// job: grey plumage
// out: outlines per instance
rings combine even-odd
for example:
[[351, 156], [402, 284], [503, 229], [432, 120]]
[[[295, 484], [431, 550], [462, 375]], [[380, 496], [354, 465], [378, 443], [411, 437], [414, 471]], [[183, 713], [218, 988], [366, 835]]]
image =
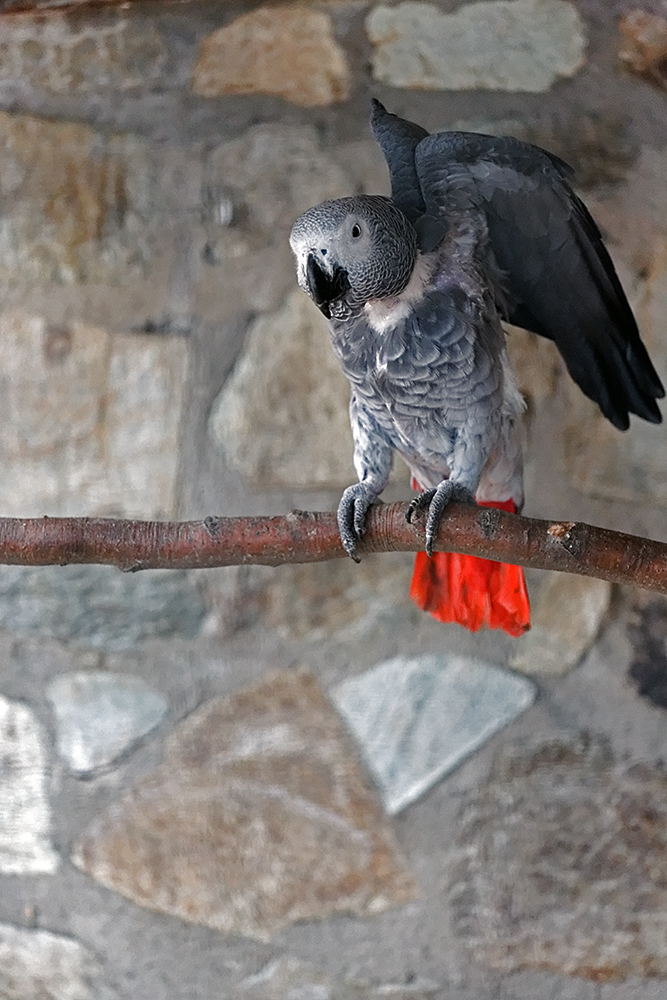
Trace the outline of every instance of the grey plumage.
[[[300, 217], [293, 226], [290, 239], [293, 248], [312, 243], [315, 233], [318, 238], [313, 255], [297, 253], [297, 278], [303, 290], [317, 298], [320, 272], [330, 275], [323, 286], [328, 298], [317, 303], [329, 317], [330, 305], [339, 316], [347, 309], [353, 309], [371, 299], [399, 294], [409, 282], [417, 257], [417, 238], [415, 230], [403, 213], [390, 199], [377, 196], [356, 196], [322, 203]], [[334, 251], [344, 263], [337, 272], [329, 267], [331, 250], [327, 249], [332, 241], [335, 245]], [[335, 281], [339, 273], [344, 273], [344, 287], [338, 288]], [[331, 291], [339, 293], [332, 298]]]
[[520, 415], [523, 405], [508, 364], [502, 318], [555, 340], [573, 377], [613, 423], [626, 428], [630, 411], [655, 422], [661, 419], [654, 399], [664, 393], [639, 336], [634, 319], [594, 222], [568, 185], [569, 168], [556, 157], [526, 143], [465, 133], [427, 134], [423, 129], [389, 114], [375, 101], [370, 124], [390, 167], [392, 199], [366, 196], [325, 203], [306, 212], [295, 224], [290, 239], [296, 258], [298, 281], [328, 317], [333, 348], [352, 387], [350, 410], [359, 483], [346, 490], [338, 510], [342, 540], [351, 556], [363, 531], [366, 508], [385, 488], [394, 449], [403, 455], [426, 494], [418, 503], [429, 509], [426, 528], [428, 552], [446, 504], [455, 493], [490, 500], [523, 502]]
[[627, 429], [629, 412], [655, 423], [661, 419], [655, 400], [664, 396], [664, 390], [639, 337], [636, 323], [598, 228], [584, 205], [568, 185], [574, 171], [556, 155], [511, 137], [494, 137], [473, 133], [447, 132], [431, 135], [387, 112], [379, 102], [373, 101], [370, 126], [388, 161], [392, 184], [392, 198], [419, 230], [430, 219], [447, 219], [453, 188], [459, 198], [460, 187], [484, 212], [488, 228], [490, 249], [503, 277], [506, 300], [501, 312], [507, 321], [554, 340], [574, 380], [616, 427]]

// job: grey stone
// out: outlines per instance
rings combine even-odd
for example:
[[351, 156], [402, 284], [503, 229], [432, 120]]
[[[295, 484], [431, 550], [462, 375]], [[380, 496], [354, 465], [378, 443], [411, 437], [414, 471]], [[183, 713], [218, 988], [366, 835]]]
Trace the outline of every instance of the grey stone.
[[144, 571], [134, 574], [124, 574], [112, 567], [71, 565], [62, 567], [0, 566], [0, 628], [23, 634], [59, 639], [103, 649], [127, 648], [142, 640], [177, 636], [191, 638], [198, 634], [207, 611], [194, 576], [182, 571]]
[[274, 571], [258, 567], [251, 567], [243, 580], [240, 596], [249, 619], [261, 621], [286, 638], [320, 642], [333, 636], [359, 639], [384, 623], [401, 619], [407, 626], [419, 618], [421, 613], [408, 598], [414, 560], [411, 553], [384, 553], [376, 556], [366, 556], [359, 565], [347, 560], [335, 560], [319, 563], [282, 566]]
[[239, 691], [229, 697], [212, 699], [177, 727], [166, 745], [163, 765], [126, 792], [108, 811], [95, 819], [74, 848], [73, 862], [102, 884], [117, 891], [144, 907], [222, 931], [265, 940], [298, 920], [310, 920], [340, 913], [370, 915], [416, 898], [416, 886], [401, 859], [394, 835], [349, 749], [342, 725], [311, 674], [300, 671], [275, 672], [256, 686]]
[[616, 762], [607, 744], [584, 735], [506, 748], [500, 753], [487, 783], [472, 794], [460, 811], [450, 888], [456, 930], [478, 960], [506, 973], [531, 968], [579, 976], [599, 982], [639, 978], [667, 978], [667, 954], [664, 931], [667, 896], [664, 860], [667, 847], [667, 778], [664, 768], [643, 763]]
[[168, 52], [165, 40], [154, 25], [135, 19], [131, 20], [115, 11], [110, 13], [99, 12], [94, 20], [73, 18], [54, 12], [47, 18], [37, 15], [4, 16], [0, 44], [0, 84], [18, 84], [57, 94], [81, 94], [96, 90], [120, 90], [167, 83]]
[[612, 585], [605, 581], [555, 572], [547, 574], [540, 587], [537, 601], [531, 609], [531, 630], [516, 640], [510, 662], [512, 668], [528, 674], [551, 676], [563, 675], [580, 661], [597, 637], [611, 599]]
[[43, 317], [14, 313], [0, 314], [0, 461], [4, 470], [0, 483], [0, 512], [7, 516], [116, 516], [167, 518], [176, 514], [179, 446], [189, 368], [189, 349], [185, 338], [111, 334], [105, 330], [76, 323], [65, 327], [50, 325]]
[[532, 703], [535, 693], [534, 684], [496, 667], [460, 656], [432, 655], [414, 658], [396, 657], [340, 684], [332, 692], [333, 700], [359, 744], [367, 766], [378, 782], [386, 811], [394, 815], [417, 799], [444, 775], [453, 769], [491, 736]]
[[488, 2], [467, 3], [452, 14], [446, 14], [430, 3], [405, 2], [393, 7], [376, 6], [366, 18], [367, 33], [374, 47], [372, 64], [375, 79], [396, 87], [457, 90], [480, 89], [538, 92], [545, 91], [560, 77], [571, 77], [584, 65], [586, 41], [582, 19], [573, 4], [559, 0], [488, 0]]
[[331, 348], [325, 320], [304, 294], [297, 288], [277, 312], [260, 316], [249, 328], [244, 352], [215, 402], [210, 423], [212, 435], [222, 448], [231, 466], [241, 472], [252, 486], [261, 488], [285, 486], [315, 487], [325, 485], [345, 486], [356, 479], [352, 458], [353, 446], [348, 414], [350, 389]]
[[4, 209], [0, 223], [0, 283], [96, 282], [125, 283], [143, 276], [152, 254], [151, 236], [154, 230], [155, 167], [144, 140], [128, 135], [106, 135], [81, 124], [50, 121], [27, 115], [11, 115], [0, 111], [0, 195]]
[[218, 316], [228, 310], [228, 300], [243, 300], [246, 308], [256, 311], [275, 310], [295, 286], [294, 263], [287, 238], [295, 218], [311, 206], [324, 200], [349, 195], [354, 188], [345, 168], [322, 148], [317, 131], [310, 126], [280, 125], [276, 123], [253, 126], [242, 135], [213, 149], [204, 158], [202, 187], [204, 225], [202, 254], [207, 265], [197, 280], [198, 310], [204, 315]]
[[[0, 872], [10, 874], [53, 874], [59, 866], [59, 857], [52, 847], [50, 839], [51, 814], [46, 792], [46, 757], [40, 728], [32, 712], [27, 706], [0, 696]], [[0, 987], [2, 984], [2, 964], [0, 960]]]
[[152, 690], [139, 678], [127, 675], [97, 671], [72, 673], [58, 677], [50, 683], [47, 694], [57, 719], [57, 748], [60, 755], [76, 773], [85, 774], [113, 762], [162, 721], [168, 709], [167, 699], [161, 694]]
[[0, 923], [0, 997], [4, 1000], [111, 1000], [112, 994], [103, 981], [100, 962], [76, 940], [41, 930], [30, 930]]
[[243, 996], [251, 1000], [380, 1000], [385, 997], [395, 1000], [427, 1000], [439, 991], [437, 983], [416, 977], [408, 984], [385, 983], [373, 984], [349, 980], [341, 981], [326, 974], [309, 964], [289, 955], [284, 955], [269, 963], [256, 974], [246, 978], [239, 985]]

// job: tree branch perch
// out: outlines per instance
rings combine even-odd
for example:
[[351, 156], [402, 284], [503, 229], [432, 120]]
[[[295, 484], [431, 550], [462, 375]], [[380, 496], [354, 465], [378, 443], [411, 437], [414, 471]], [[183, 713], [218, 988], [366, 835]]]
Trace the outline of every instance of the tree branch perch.
[[[129, 571], [152, 568], [187, 569], [256, 564], [276, 566], [288, 563], [307, 563], [347, 557], [340, 542], [334, 513], [293, 511], [282, 517], [209, 517], [202, 521], [160, 522], [89, 518], [0, 519], [0, 563], [18, 565], [108, 564]], [[465, 504], [451, 504], [441, 525], [435, 550], [456, 551], [533, 568], [558, 570], [642, 587], [667, 594], [667, 544], [578, 522], [550, 522]], [[405, 519], [406, 503], [376, 504], [369, 511], [367, 532], [359, 548], [360, 555], [392, 551], [418, 551], [424, 547], [420, 520], [410, 526]]]

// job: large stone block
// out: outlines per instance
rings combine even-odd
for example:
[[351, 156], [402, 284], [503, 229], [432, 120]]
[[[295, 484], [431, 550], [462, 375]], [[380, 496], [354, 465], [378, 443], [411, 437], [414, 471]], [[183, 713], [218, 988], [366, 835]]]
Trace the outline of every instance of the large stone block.
[[231, 466], [240, 471], [251, 485], [258, 488], [291, 487], [345, 486], [357, 479], [352, 461], [353, 445], [348, 413], [350, 389], [331, 348], [326, 321], [301, 290], [296, 289], [276, 313], [261, 315], [251, 326], [247, 336], [244, 352], [215, 402], [210, 423], [212, 434], [223, 449]]
[[94, 19], [53, 13], [46, 18], [42, 15], [8, 15], [3, 18], [0, 39], [0, 84], [13, 84], [62, 95], [81, 94], [97, 90], [120, 90], [166, 83], [169, 54], [165, 40], [155, 26], [144, 20], [131, 19], [116, 11], [97, 13]]
[[0, 566], [0, 628], [16, 633], [60, 640], [103, 649], [124, 649], [148, 639], [177, 637], [192, 638], [198, 634], [207, 612], [199, 587], [192, 574], [182, 571], [151, 570], [132, 574], [123, 573], [111, 567], [70, 565], [62, 567]]
[[192, 86], [195, 93], [208, 97], [230, 94], [276, 94], [295, 104], [305, 106], [321, 106], [344, 100], [349, 96], [350, 76], [344, 51], [336, 41], [332, 22], [328, 14], [303, 5], [281, 7], [263, 7], [243, 15], [204, 39], [193, 71]]
[[245, 308], [254, 311], [268, 311], [276, 308], [296, 283], [293, 258], [289, 248], [289, 233], [296, 218], [310, 207], [324, 200], [349, 195], [354, 191], [354, 182], [333, 156], [323, 149], [316, 130], [309, 126], [262, 124], [250, 128], [240, 137], [217, 147], [204, 157], [203, 171], [202, 212], [204, 221], [202, 255], [207, 266], [197, 285], [199, 311], [216, 315], [228, 308], [228, 301], [242, 302]]
[[138, 335], [113, 335], [104, 330], [76, 324], [55, 328], [39, 317], [13, 313], [0, 315], [0, 460], [4, 471], [0, 484], [0, 514], [5, 516], [94, 515], [169, 517], [175, 513], [179, 442], [188, 370], [188, 348], [185, 339]]
[[0, 282], [122, 282], [142, 276], [151, 253], [152, 210], [154, 173], [145, 142], [129, 135], [103, 135], [84, 125], [49, 121], [26, 115], [15, 116], [0, 111], [0, 196], [2, 207], [0, 222]]
[[352, 755], [341, 723], [310, 673], [294, 671], [272, 674], [256, 686], [208, 702], [176, 728], [166, 745], [163, 765], [128, 791], [89, 827], [74, 849], [73, 862], [95, 879], [145, 907], [232, 934], [266, 939], [295, 922], [348, 912], [366, 916], [415, 898], [417, 888], [401, 860], [394, 835]]
[[585, 63], [585, 34], [582, 20], [574, 5], [564, 0], [484, 0], [465, 4], [452, 14], [446, 14], [430, 3], [405, 2], [392, 7], [381, 5], [374, 8], [367, 17], [366, 29], [374, 50], [372, 64], [375, 79], [391, 86], [432, 90], [442, 89], [457, 90], [481, 89], [537, 92], [546, 91], [560, 77], [572, 77]]
[[610, 604], [612, 587], [608, 581], [554, 572], [547, 574], [541, 583], [537, 601], [532, 608], [530, 631], [516, 640], [510, 661], [510, 666], [525, 673], [546, 676], [558, 676], [566, 673], [581, 660], [596, 639]]
[[244, 607], [250, 619], [257, 618], [286, 637], [319, 641], [336, 636], [363, 636], [383, 622], [402, 620], [407, 627], [417, 621], [422, 614], [409, 599], [409, 593], [414, 557], [407, 553], [385, 553], [381, 555], [365, 556], [360, 564], [344, 559], [318, 563], [282, 566], [274, 570], [256, 567], [246, 580], [243, 595]]
[[458, 862], [451, 871], [451, 897], [457, 931], [470, 947], [475, 959], [505, 973], [531, 968], [584, 977], [600, 983], [636, 977], [629, 995], [637, 995], [639, 978], [667, 976], [667, 949], [665, 945], [667, 818], [667, 778], [663, 767], [640, 763], [615, 762], [607, 744], [586, 737], [557, 739], [530, 746], [509, 747], [499, 756], [490, 779], [463, 804], [457, 825]]

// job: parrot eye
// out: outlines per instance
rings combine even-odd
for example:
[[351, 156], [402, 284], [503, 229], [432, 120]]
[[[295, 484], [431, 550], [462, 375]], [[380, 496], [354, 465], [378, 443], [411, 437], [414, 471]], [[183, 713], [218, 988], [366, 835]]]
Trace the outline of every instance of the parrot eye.
[[361, 236], [361, 229], [359, 225], [355, 223], [352, 228], [351, 233], [352, 236], [355, 240]]

